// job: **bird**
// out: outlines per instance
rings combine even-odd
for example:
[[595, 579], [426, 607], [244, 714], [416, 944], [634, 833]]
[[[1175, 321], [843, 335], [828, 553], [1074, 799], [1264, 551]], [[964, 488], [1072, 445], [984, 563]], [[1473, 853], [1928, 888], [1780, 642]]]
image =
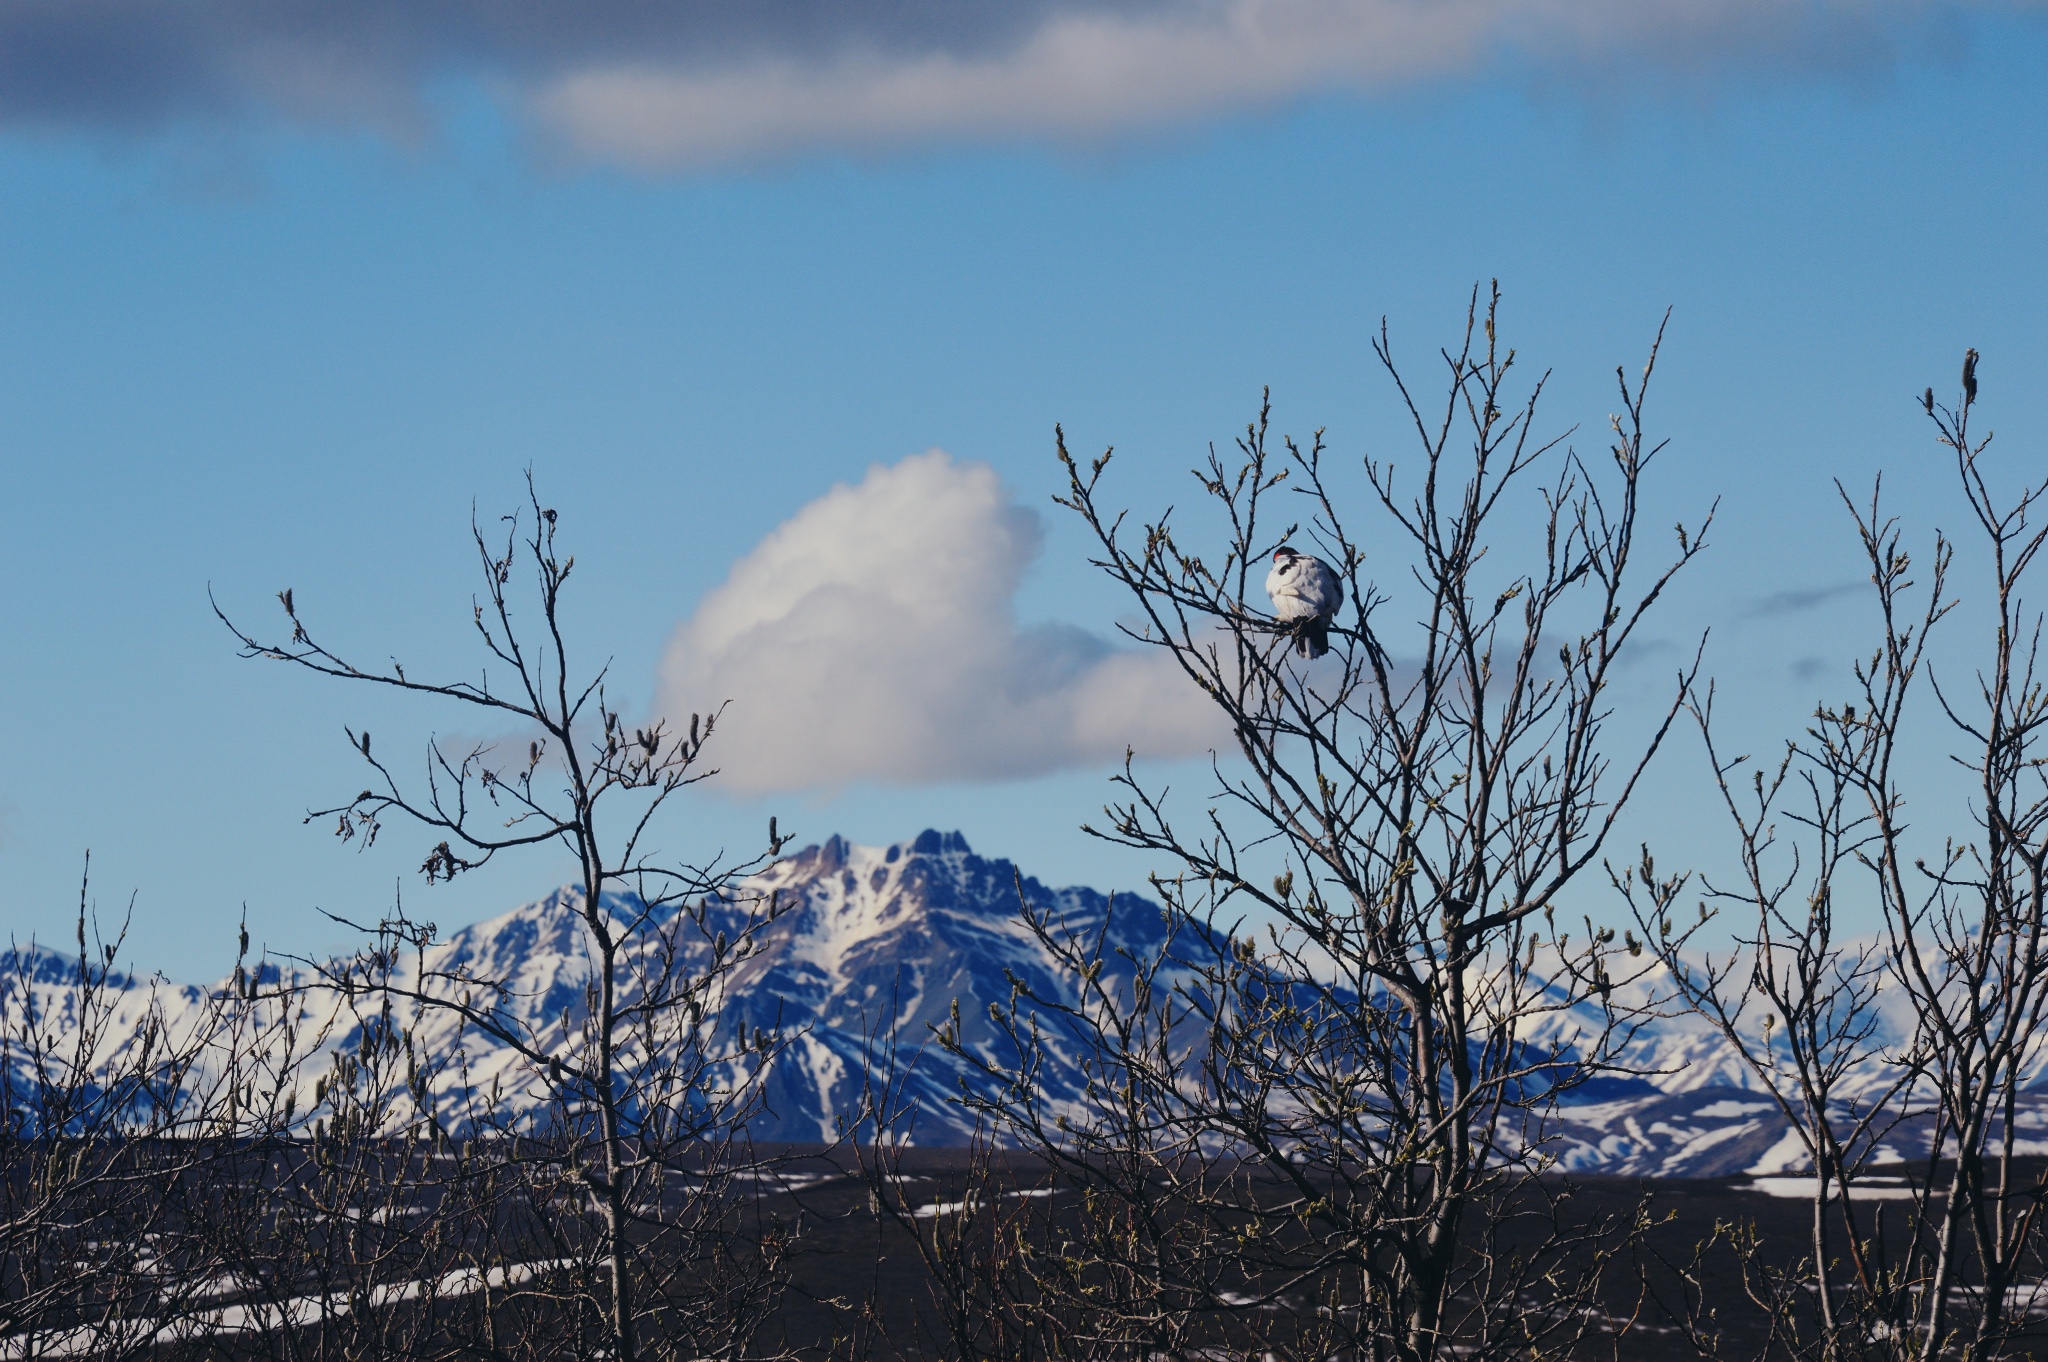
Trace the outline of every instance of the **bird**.
[[1316, 557], [1282, 546], [1274, 551], [1273, 564], [1265, 583], [1277, 620], [1292, 627], [1300, 656], [1313, 659], [1329, 652], [1328, 630], [1344, 600], [1343, 580], [1330, 565]]

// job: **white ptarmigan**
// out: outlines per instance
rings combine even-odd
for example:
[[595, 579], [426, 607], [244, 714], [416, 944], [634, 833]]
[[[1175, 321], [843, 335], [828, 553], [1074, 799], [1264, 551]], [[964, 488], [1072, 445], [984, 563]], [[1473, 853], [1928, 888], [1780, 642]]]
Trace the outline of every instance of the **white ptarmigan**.
[[1283, 546], [1275, 550], [1272, 567], [1265, 584], [1278, 621], [1292, 625], [1300, 655], [1314, 659], [1329, 652], [1328, 629], [1344, 599], [1343, 582], [1334, 569], [1323, 560]]

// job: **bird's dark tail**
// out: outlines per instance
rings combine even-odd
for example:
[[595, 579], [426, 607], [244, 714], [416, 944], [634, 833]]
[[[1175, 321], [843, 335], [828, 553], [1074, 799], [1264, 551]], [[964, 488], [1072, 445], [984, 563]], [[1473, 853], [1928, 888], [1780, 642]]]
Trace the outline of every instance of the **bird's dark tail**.
[[1301, 656], [1312, 659], [1320, 657], [1329, 652], [1328, 626], [1320, 621], [1312, 621], [1299, 632], [1297, 646]]

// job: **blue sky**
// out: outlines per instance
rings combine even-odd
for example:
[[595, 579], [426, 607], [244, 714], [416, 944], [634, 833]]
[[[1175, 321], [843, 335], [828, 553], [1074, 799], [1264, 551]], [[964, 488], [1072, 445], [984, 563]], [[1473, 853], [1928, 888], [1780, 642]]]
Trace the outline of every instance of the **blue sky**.
[[[1594, 45], [1545, 33], [1546, 9], [1497, 4], [1513, 40], [1446, 39], [1399, 66], [1404, 29], [1329, 67], [1266, 52], [1247, 87], [1169, 45], [1138, 43], [1118, 58], [1156, 76], [1157, 98], [930, 96], [924, 105], [870, 99], [905, 56], [983, 61], [980, 79], [1035, 81], [1065, 48], [1044, 34], [1088, 5], [1050, 6], [1012, 32], [811, 32], [798, 5], [775, 32], [735, 34], [699, 53], [674, 34], [621, 85], [604, 54], [559, 69], [487, 38], [322, 81], [289, 62], [242, 83], [233, 5], [170, 66], [139, 72], [118, 97], [50, 56], [34, 99], [0, 100], [0, 494], [9, 510], [0, 732], [0, 922], [63, 943], [87, 847], [103, 915], [135, 898], [135, 958], [186, 979], [220, 973], [244, 906], [258, 941], [312, 950], [346, 939], [319, 914], [375, 915], [395, 892], [446, 926], [497, 911], [568, 876], [544, 853], [432, 891], [412, 877], [421, 849], [399, 834], [361, 855], [300, 822], [304, 809], [360, 787], [340, 728], [368, 724], [388, 744], [420, 741], [446, 718], [237, 659], [206, 598], [262, 619], [283, 586], [332, 634], [418, 670], [466, 668], [467, 518], [513, 508], [529, 465], [578, 555], [579, 628], [634, 704], [652, 704], [671, 634], [765, 537], [835, 486], [934, 448], [993, 472], [1044, 533], [1014, 598], [1017, 619], [1109, 632], [1121, 610], [1051, 496], [1054, 421], [1084, 450], [1115, 443], [1119, 492], [1141, 509], [1186, 499], [1184, 470], [1243, 425], [1269, 383], [1283, 429], [1326, 428], [1339, 455], [1400, 450], [1367, 342], [1381, 315], [1418, 365], [1452, 336], [1473, 283], [1501, 279], [1511, 342], [1555, 375], [1547, 415], [1598, 450], [1618, 362], [1635, 368], [1667, 305], [1674, 312], [1652, 415], [1674, 443], [1653, 491], [1658, 524], [1722, 500], [1714, 550], [1672, 600], [1639, 683], [1646, 695], [1680, 642], [1707, 628], [1735, 747], [1767, 751], [1833, 685], [1868, 624], [1835, 477], [1861, 489], [1880, 468], [1916, 528], [1961, 520], [1913, 394], [1951, 389], [1964, 346], [1983, 351], [1984, 406], [2012, 471], [2041, 466], [2048, 23], [2036, 7], [1818, 6], [1842, 35], [1756, 24], [1703, 37], [1687, 26]], [[1059, 772], [1001, 779], [949, 770], [701, 797], [675, 845], [751, 848], [772, 811], [803, 837], [889, 841], [937, 824], [1054, 880], [1131, 885], [1146, 867], [1075, 831], [1103, 802], [1105, 763], [1078, 749]], [[1641, 828], [1703, 858], [1697, 745], [1677, 743]], [[598, 72], [611, 123], [559, 112]], [[1140, 30], [1168, 4], [1103, 7]]]

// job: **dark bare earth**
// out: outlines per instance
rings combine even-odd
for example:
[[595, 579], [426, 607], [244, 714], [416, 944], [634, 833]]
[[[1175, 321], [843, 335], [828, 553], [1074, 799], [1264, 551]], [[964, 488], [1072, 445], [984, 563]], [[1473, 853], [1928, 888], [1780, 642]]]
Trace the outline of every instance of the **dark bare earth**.
[[[1616, 1273], [1606, 1294], [1606, 1310], [1614, 1321], [1634, 1320], [1627, 1329], [1581, 1348], [1585, 1358], [1656, 1359], [1699, 1357], [1673, 1315], [1683, 1307], [1687, 1287], [1675, 1267], [1685, 1265], [1696, 1305], [1704, 1302], [1718, 1331], [1717, 1358], [1758, 1358], [1768, 1347], [1762, 1317], [1746, 1297], [1736, 1259], [1725, 1243], [1695, 1260], [1695, 1247], [1713, 1236], [1717, 1223], [1753, 1226], [1767, 1257], [1786, 1263], [1807, 1253], [1812, 1213], [1808, 1201], [1756, 1192], [1752, 1177], [1676, 1180], [1591, 1176], [1570, 1179], [1577, 1215], [1623, 1214], [1645, 1197], [1660, 1222], [1650, 1233], [1643, 1274]], [[802, 1214], [806, 1227], [792, 1291], [777, 1324], [788, 1342], [821, 1359], [857, 1325], [861, 1301], [877, 1303], [879, 1357], [936, 1356], [931, 1281], [906, 1233], [870, 1213], [867, 1189], [838, 1156], [802, 1160], [791, 1168], [791, 1182], [809, 1184], [773, 1198]], [[968, 1175], [965, 1150], [930, 1149], [907, 1152], [902, 1165], [911, 1199], [942, 1206], [961, 1200]], [[1859, 1219], [1883, 1205], [1895, 1233], [1905, 1225], [1903, 1204], [1858, 1203]], [[2048, 1356], [2048, 1327], [2009, 1356]], [[1024, 1166], [1012, 1166], [1019, 1186], [1044, 1181]], [[1285, 1318], [1273, 1318], [1275, 1333], [1285, 1333]]]

